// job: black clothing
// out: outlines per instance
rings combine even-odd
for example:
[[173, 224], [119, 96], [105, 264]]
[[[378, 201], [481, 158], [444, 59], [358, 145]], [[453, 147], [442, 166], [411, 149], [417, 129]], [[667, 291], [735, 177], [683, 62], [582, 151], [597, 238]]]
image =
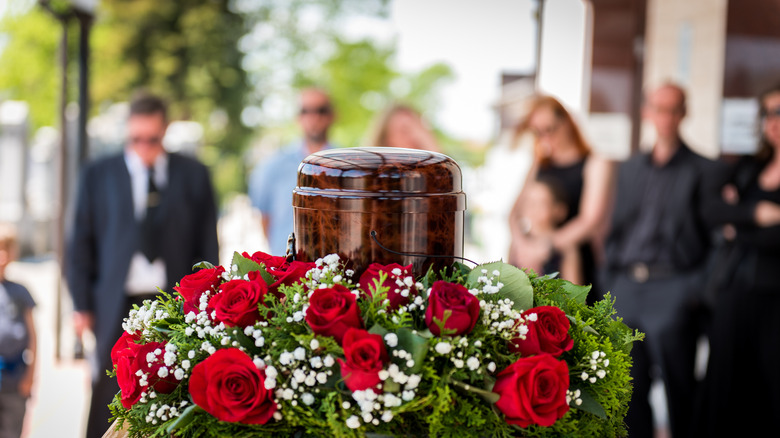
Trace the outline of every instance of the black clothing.
[[[560, 187], [565, 194], [567, 207], [567, 215], [564, 224], [579, 214], [580, 201], [584, 184], [583, 174], [586, 160], [582, 160], [567, 166], [555, 166], [551, 165], [542, 167], [538, 170], [537, 179], [549, 179], [558, 182]], [[582, 243], [579, 248], [584, 284], [589, 284], [593, 286], [588, 298], [591, 303], [600, 293], [597, 284], [597, 272], [596, 259], [591, 243]], [[552, 267], [559, 263], [559, 259], [552, 260], [549, 269], [558, 270]]]
[[618, 172], [617, 191], [610, 232], [605, 245], [606, 266], [605, 284], [614, 297], [617, 314], [626, 324], [645, 333], [645, 341], [632, 349], [634, 392], [626, 420], [630, 437], [653, 436], [653, 417], [648, 398], [654, 371], [659, 371], [665, 385], [671, 430], [674, 437], [688, 436], [697, 383], [694, 375], [696, 347], [707, 314], [700, 295], [700, 286], [704, 278], [703, 269], [709, 245], [709, 236], [698, 207], [705, 196], [705, 178], [712, 169], [710, 161], [694, 153], [682, 143], [673, 157], [663, 166], [654, 165], [650, 154], [638, 154], [621, 164]]
[[[709, 235], [698, 208], [706, 194], [704, 189], [705, 179], [715, 168], [712, 162], [698, 155], [682, 144], [676, 153], [664, 167], [658, 168], [652, 162], [650, 154], [638, 154], [619, 166], [617, 192], [610, 232], [605, 247], [606, 264], [609, 270], [624, 270], [636, 262], [670, 264], [681, 271], [698, 267], [708, 254]], [[641, 256], [628, 250], [637, 246], [632, 239], [643, 238], [642, 242], [652, 246], [649, 250], [641, 249]], [[648, 221], [643, 215], [652, 209], [651, 217], [655, 222]]]
[[550, 165], [540, 167], [537, 174], [537, 179], [549, 178], [558, 182], [560, 187], [566, 195], [567, 213], [566, 222], [579, 214], [580, 201], [583, 184], [583, 175], [585, 163], [585, 158], [575, 163], [567, 166], [558, 166]]
[[[736, 164], [723, 182], [733, 184], [739, 192], [739, 202], [735, 205], [727, 204], [718, 196], [705, 206], [708, 222], [714, 226], [730, 223], [736, 228], [736, 238], [721, 249], [728, 252], [725, 264], [715, 267], [722, 281], [714, 292], [714, 306], [707, 376], [703, 385], [700, 408], [696, 422], [701, 425], [703, 436], [749, 436], [774, 427], [774, 417], [780, 408], [780, 374], [776, 371], [780, 360], [780, 327], [777, 323], [777, 310], [780, 302], [780, 226], [758, 227], [753, 219], [757, 201], [765, 200], [780, 204], [780, 190], [766, 191], [759, 186], [758, 177], [765, 164], [752, 157], [745, 157]], [[715, 184], [711, 190], [718, 195], [723, 184]]]
[[[87, 433], [88, 438], [99, 437], [107, 430], [110, 413], [107, 407], [118, 389], [116, 379], [107, 379], [105, 370], [113, 368], [110, 353], [113, 346], [122, 333], [122, 321], [128, 314], [131, 297], [126, 294], [125, 285], [132, 257], [139, 249], [142, 233], [142, 224], [135, 218], [130, 176], [124, 154], [120, 153], [93, 162], [82, 172], [79, 184], [73, 223], [67, 250], [66, 276], [75, 311], [90, 311], [95, 316], [93, 331], [96, 341], [93, 369], [93, 390]], [[167, 284], [158, 286], [170, 292], [178, 280], [191, 273], [194, 264], [203, 261], [218, 263], [217, 213], [209, 172], [205, 166], [193, 159], [172, 152], [168, 156], [167, 187], [159, 193], [159, 206], [154, 214], [160, 222], [158, 249], [160, 257], [165, 261]]]

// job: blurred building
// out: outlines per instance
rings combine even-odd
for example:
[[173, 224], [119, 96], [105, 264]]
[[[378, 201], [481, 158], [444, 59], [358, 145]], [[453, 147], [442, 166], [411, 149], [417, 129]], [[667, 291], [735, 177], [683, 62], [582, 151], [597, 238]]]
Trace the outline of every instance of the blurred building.
[[643, 128], [640, 111], [643, 91], [666, 81], [676, 81], [688, 90], [688, 116], [682, 128], [684, 135], [698, 152], [713, 157], [721, 153], [745, 153], [754, 148], [757, 125], [755, 97], [761, 90], [780, 81], [780, 0], [538, 0], [541, 8], [540, 33], [540, 53], [536, 84], [541, 91], [556, 95], [583, 118], [594, 145], [607, 153], [621, 158], [652, 140], [652, 130]]

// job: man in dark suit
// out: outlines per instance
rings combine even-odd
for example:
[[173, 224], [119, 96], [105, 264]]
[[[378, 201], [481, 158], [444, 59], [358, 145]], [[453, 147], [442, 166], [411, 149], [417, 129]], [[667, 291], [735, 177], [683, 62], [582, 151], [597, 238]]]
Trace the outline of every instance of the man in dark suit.
[[605, 249], [607, 272], [605, 276], [606, 284], [614, 297], [617, 314], [631, 327], [646, 333], [645, 341], [635, 344], [632, 351], [634, 392], [626, 419], [630, 437], [653, 437], [654, 419], [648, 397], [653, 377], [662, 377], [666, 391], [670, 429], [674, 437], [688, 436], [694, 401], [697, 341], [702, 332], [705, 311], [701, 295], [704, 263], [709, 245], [708, 233], [702, 220], [699, 208], [703, 200], [705, 179], [713, 170], [714, 163], [690, 150], [680, 137], [679, 127], [686, 113], [685, 93], [679, 86], [668, 83], [648, 93], [642, 113], [655, 127], [657, 138], [651, 152], [634, 155], [619, 167], [615, 208]]
[[81, 173], [73, 226], [68, 241], [66, 275], [74, 306], [74, 324], [77, 335], [89, 329], [95, 334], [96, 345], [92, 362], [92, 396], [87, 431], [87, 438], [102, 436], [109, 426], [110, 411], [107, 406], [118, 391], [116, 380], [106, 377], [106, 370], [112, 367], [110, 350], [122, 332], [122, 321], [133, 305], [154, 297], [158, 287], [168, 291], [200, 261], [218, 262], [218, 246], [216, 226], [216, 207], [209, 175], [207, 168], [192, 158], [164, 151], [163, 140], [168, 122], [165, 103], [156, 96], [140, 95], [131, 102], [127, 126], [127, 143], [124, 152], [93, 162]]

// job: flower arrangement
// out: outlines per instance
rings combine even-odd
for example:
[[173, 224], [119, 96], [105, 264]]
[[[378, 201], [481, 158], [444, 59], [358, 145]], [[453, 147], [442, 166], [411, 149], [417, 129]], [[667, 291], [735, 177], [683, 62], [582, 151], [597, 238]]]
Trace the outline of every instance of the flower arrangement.
[[308, 264], [258, 252], [235, 254], [230, 267], [199, 264], [199, 270], [181, 279], [174, 291], [131, 311], [123, 326], [125, 331], [111, 352], [120, 391], [111, 405], [117, 428], [123, 427], [131, 437], [164, 437], [365, 436], [455, 436], [459, 437], [622, 436], [626, 433], [623, 421], [631, 394], [629, 373], [631, 344], [643, 336], [615, 318], [610, 296], [590, 306], [584, 304], [588, 289], [558, 278], [528, 273], [499, 261], [470, 268], [461, 264], [414, 279], [410, 266], [372, 264], [358, 279], [335, 254]]

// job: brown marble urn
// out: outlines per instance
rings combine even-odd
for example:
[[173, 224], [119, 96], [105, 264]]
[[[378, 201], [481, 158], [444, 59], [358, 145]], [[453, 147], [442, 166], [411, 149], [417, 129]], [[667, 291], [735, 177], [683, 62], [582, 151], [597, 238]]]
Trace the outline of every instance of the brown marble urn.
[[456, 260], [452, 256], [462, 257], [466, 198], [462, 190], [461, 170], [454, 160], [443, 154], [411, 149], [375, 147], [326, 150], [310, 155], [299, 165], [297, 185], [293, 193], [295, 252], [296, 260], [310, 261], [337, 252], [342, 259], [348, 260], [355, 272], [355, 281], [370, 263], [413, 265], [413, 272], [418, 276], [425, 274], [430, 266], [439, 269], [450, 265]]

